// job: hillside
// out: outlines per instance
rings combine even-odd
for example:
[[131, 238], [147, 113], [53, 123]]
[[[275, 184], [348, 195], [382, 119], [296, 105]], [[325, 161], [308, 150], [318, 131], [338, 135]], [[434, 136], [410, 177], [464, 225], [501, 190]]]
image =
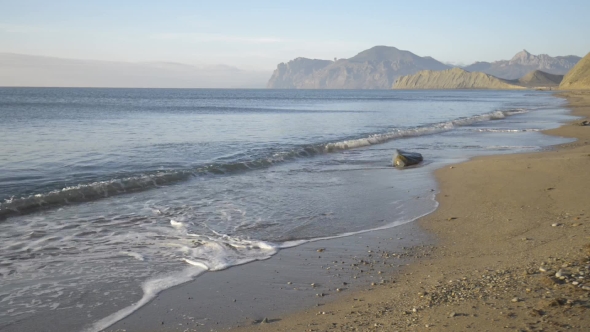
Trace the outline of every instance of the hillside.
[[577, 63], [575, 67], [570, 70], [564, 77], [559, 87], [561, 89], [590, 89], [590, 53], [589, 53]]
[[539, 70], [536, 70], [529, 73], [518, 80], [518, 84], [526, 87], [557, 87], [561, 82], [564, 76], [562, 75], [556, 75], [547, 73]]
[[552, 57], [546, 54], [534, 55], [524, 50], [515, 55], [511, 60], [504, 60], [492, 62], [478, 62], [462, 68], [470, 72], [481, 72], [495, 76], [499, 78], [511, 80], [518, 79], [530, 72], [536, 70], [540, 70], [549, 74], [562, 75], [567, 73], [581, 58], [573, 55]]
[[275, 89], [389, 89], [399, 76], [412, 74], [422, 70], [444, 70], [450, 67], [430, 57], [420, 57], [408, 51], [400, 50], [394, 47], [378, 46], [364, 51], [349, 59], [340, 59], [335, 61], [298, 58], [285, 63], [279, 64], [268, 82], [267, 87]]
[[516, 85], [516, 81], [511, 81], [503, 80], [487, 74], [479, 72], [469, 72], [459, 68], [455, 68], [441, 71], [432, 71], [428, 70], [419, 72], [415, 74], [401, 77], [394, 84], [393, 89], [523, 89], [523, 87]]

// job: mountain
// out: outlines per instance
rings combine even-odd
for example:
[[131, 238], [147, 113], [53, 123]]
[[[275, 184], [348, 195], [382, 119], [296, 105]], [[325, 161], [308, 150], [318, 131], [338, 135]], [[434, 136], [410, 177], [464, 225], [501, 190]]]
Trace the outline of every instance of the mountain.
[[332, 61], [328, 60], [309, 59], [300, 57], [290, 61], [287, 63], [280, 63], [277, 68], [273, 73], [267, 85], [268, 88], [283, 89], [295, 89], [302, 86], [310, 86], [314, 84], [312, 79], [315, 72], [320, 70], [326, 67], [332, 63]]
[[450, 67], [430, 57], [420, 57], [408, 51], [400, 50], [394, 47], [376, 46], [358, 54], [352, 58], [335, 60], [335, 61], [300, 58], [279, 64], [267, 84], [267, 88], [278, 89], [390, 89], [392, 85], [399, 76], [411, 74], [425, 69], [436, 70], [444, 70]]
[[503, 80], [481, 72], [469, 72], [459, 68], [453, 68], [441, 71], [432, 71], [428, 70], [419, 72], [415, 74], [400, 77], [395, 83], [393, 89], [523, 89], [522, 86], [516, 85], [514, 81]]
[[264, 88], [269, 72], [259, 71], [247, 71], [234, 67], [224, 65], [198, 66], [168, 62], [154, 62], [138, 63], [107, 61], [69, 59], [8, 53], [0, 53], [0, 86], [70, 87], [129, 87], [152, 88]]
[[483, 72], [500, 78], [512, 80], [519, 78], [534, 70], [540, 70], [550, 74], [564, 75], [582, 58], [573, 55], [552, 57], [546, 54], [537, 55], [533, 55], [524, 50], [515, 55], [511, 60], [504, 60], [492, 62], [477, 62], [469, 66], [463, 67], [464, 70], [472, 72]]
[[561, 82], [564, 76], [560, 75], [550, 74], [539, 70], [535, 70], [518, 79], [518, 84], [527, 87], [557, 87]]
[[559, 87], [561, 89], [590, 89], [590, 53], [589, 53], [576, 64], [564, 77]]

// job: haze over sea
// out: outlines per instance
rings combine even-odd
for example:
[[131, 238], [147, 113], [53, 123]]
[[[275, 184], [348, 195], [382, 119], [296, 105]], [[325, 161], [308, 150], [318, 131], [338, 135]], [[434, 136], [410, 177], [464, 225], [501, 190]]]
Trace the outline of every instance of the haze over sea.
[[[0, 269], [0, 329], [32, 316], [89, 317], [77, 323], [80, 330], [99, 331], [138, 308], [164, 289], [196, 278], [200, 274], [271, 257], [280, 249], [310, 241], [400, 225], [435, 210], [436, 185], [431, 174], [433, 169], [478, 155], [532, 151], [567, 140], [541, 135], [540, 130], [557, 127], [569, 118], [561, 100], [546, 92], [524, 91], [250, 90], [27, 88], [0, 88]], [[422, 153], [426, 161], [419, 167], [400, 170], [391, 167], [391, 156], [396, 148]]]

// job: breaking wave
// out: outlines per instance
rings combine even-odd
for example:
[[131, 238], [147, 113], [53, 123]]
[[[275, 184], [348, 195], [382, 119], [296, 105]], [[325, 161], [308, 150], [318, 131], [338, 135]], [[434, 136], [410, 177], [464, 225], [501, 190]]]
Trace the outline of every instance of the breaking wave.
[[266, 168], [278, 163], [299, 158], [363, 147], [384, 143], [396, 139], [434, 134], [452, 130], [457, 127], [468, 126], [476, 123], [494, 120], [499, 120], [512, 115], [526, 113], [525, 109], [511, 109], [513, 110], [496, 111], [470, 117], [460, 118], [445, 122], [411, 128], [400, 128], [381, 133], [371, 134], [361, 137], [335, 142], [331, 142], [299, 146], [288, 150], [269, 153], [261, 158], [251, 160], [215, 163], [191, 169], [165, 171], [154, 173], [77, 185], [47, 192], [18, 198], [13, 196], [0, 204], [0, 219], [4, 219], [12, 215], [29, 213], [37, 210], [90, 201], [122, 194], [146, 190], [187, 180], [193, 176], [229, 174], [248, 170]]

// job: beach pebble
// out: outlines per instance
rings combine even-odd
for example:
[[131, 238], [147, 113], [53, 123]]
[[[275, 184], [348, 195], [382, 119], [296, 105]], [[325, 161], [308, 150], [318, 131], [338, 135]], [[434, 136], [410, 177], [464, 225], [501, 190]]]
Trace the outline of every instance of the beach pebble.
[[451, 312], [449, 315], [450, 318], [452, 318], [456, 316], [457, 314], [455, 312]]
[[558, 223], [554, 223], [550, 225], [553, 227], [556, 227], [561, 225]]
[[515, 303], [520, 301], [521, 300], [517, 297], [514, 298], [510, 301], [514, 303]]
[[547, 269], [543, 267], [540, 267], [539, 270], [541, 272], [547, 272]]

